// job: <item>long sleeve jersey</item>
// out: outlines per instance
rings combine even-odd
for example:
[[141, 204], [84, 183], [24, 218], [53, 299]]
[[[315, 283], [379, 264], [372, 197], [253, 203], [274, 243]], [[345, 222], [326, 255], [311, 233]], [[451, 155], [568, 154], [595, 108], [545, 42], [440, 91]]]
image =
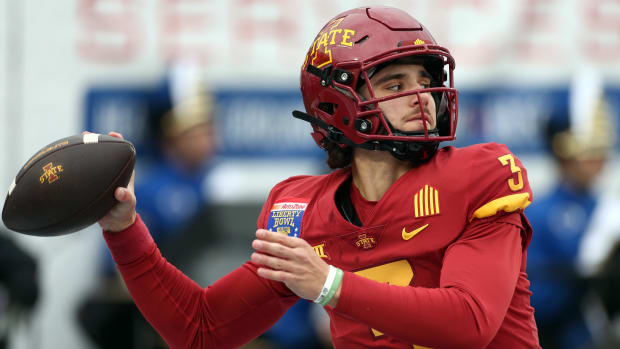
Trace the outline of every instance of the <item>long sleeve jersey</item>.
[[[459, 149], [450, 147], [441, 149], [430, 162], [417, 166], [398, 179], [378, 202], [361, 227], [352, 224], [343, 218], [334, 201], [335, 192], [351, 175], [349, 168], [326, 175], [293, 177], [275, 186], [266, 202], [258, 219], [258, 226], [305, 239], [324, 261], [345, 270], [339, 302], [335, 308], [325, 307], [330, 317], [333, 343], [338, 348], [538, 348], [537, 330], [529, 301], [530, 293], [526, 272], [526, 252], [532, 231], [522, 211], [531, 202], [532, 196], [524, 167], [504, 145], [486, 144]], [[298, 299], [284, 284], [264, 279], [257, 275], [257, 265], [249, 261], [207, 288], [200, 287], [164, 260], [150, 237], [144, 224], [138, 219], [134, 225], [120, 233], [105, 233], [106, 240], [133, 298], [144, 315], [172, 348], [234, 348], [246, 343], [268, 329]]]

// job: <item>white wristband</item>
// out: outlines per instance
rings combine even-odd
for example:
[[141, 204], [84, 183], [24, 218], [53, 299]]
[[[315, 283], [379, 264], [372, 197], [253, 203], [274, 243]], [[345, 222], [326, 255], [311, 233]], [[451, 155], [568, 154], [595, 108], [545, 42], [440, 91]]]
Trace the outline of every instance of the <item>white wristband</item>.
[[318, 296], [313, 302], [321, 304], [323, 300], [328, 294], [336, 276], [338, 268], [334, 267], [335, 266], [330, 265], [329, 273], [328, 274], [324, 284], [319, 295]]

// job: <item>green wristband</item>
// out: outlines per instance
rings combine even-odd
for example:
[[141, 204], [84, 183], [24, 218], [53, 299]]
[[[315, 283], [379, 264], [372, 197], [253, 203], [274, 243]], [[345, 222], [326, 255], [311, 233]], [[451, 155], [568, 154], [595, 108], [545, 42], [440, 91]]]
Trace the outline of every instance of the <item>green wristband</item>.
[[326, 296], [317, 303], [323, 306], [327, 305], [334, 296], [336, 293], [342, 282], [343, 277], [344, 273], [341, 269], [337, 268], [336, 269], [336, 274], [332, 283]]

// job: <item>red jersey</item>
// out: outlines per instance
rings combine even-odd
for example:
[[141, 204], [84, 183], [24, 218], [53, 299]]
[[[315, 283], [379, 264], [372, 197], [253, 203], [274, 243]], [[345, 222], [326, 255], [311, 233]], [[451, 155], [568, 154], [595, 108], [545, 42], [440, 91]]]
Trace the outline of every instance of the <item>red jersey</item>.
[[[258, 220], [258, 226], [305, 239], [325, 261], [345, 271], [338, 305], [334, 308], [326, 307], [331, 320], [332, 339], [336, 348], [539, 348], [533, 310], [529, 304], [529, 284], [526, 273], [526, 250], [532, 231], [522, 211], [533, 199], [525, 169], [517, 158], [503, 145], [484, 144], [459, 149], [451, 147], [442, 148], [431, 160], [407, 172], [392, 185], [359, 227], [344, 219], [334, 200], [337, 190], [351, 175], [350, 169], [342, 169], [327, 175], [294, 177], [280, 183], [273, 188]], [[126, 233], [105, 235], [134, 299], [147, 318], [172, 347], [234, 347], [258, 335], [280, 317], [298, 298], [281, 283], [265, 280], [256, 275], [256, 265], [248, 263], [206, 289], [202, 289], [164, 262], [139, 222]]]

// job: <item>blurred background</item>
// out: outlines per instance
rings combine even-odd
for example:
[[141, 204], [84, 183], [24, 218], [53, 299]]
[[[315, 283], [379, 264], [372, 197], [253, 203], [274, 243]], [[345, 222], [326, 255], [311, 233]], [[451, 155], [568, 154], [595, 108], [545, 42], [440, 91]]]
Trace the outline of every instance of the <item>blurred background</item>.
[[[321, 27], [337, 13], [356, 6], [385, 4], [404, 9], [421, 21], [456, 59], [455, 83], [460, 92], [457, 146], [493, 141], [507, 144], [526, 166], [535, 201], [526, 211], [535, 229], [528, 264], [541, 339], [544, 348], [620, 348], [620, 265], [617, 248], [620, 237], [620, 184], [617, 134], [620, 127], [620, 0], [404, 0], [400, 1], [186, 0], [0, 0], [0, 185], [7, 188], [24, 162], [47, 143], [86, 130], [102, 133], [118, 131], [135, 144], [139, 158], [136, 168], [139, 211], [168, 258], [204, 287], [248, 259], [258, 213], [272, 185], [292, 175], [326, 173], [323, 152], [312, 142], [310, 125], [290, 117], [293, 109], [303, 109], [298, 80], [305, 53]], [[166, 348], [133, 306], [111, 263], [97, 225], [66, 237], [36, 238], [9, 232], [0, 224], [0, 348], [23, 349]], [[324, 313], [307, 302], [299, 302], [281, 323], [246, 348], [330, 348]]]

